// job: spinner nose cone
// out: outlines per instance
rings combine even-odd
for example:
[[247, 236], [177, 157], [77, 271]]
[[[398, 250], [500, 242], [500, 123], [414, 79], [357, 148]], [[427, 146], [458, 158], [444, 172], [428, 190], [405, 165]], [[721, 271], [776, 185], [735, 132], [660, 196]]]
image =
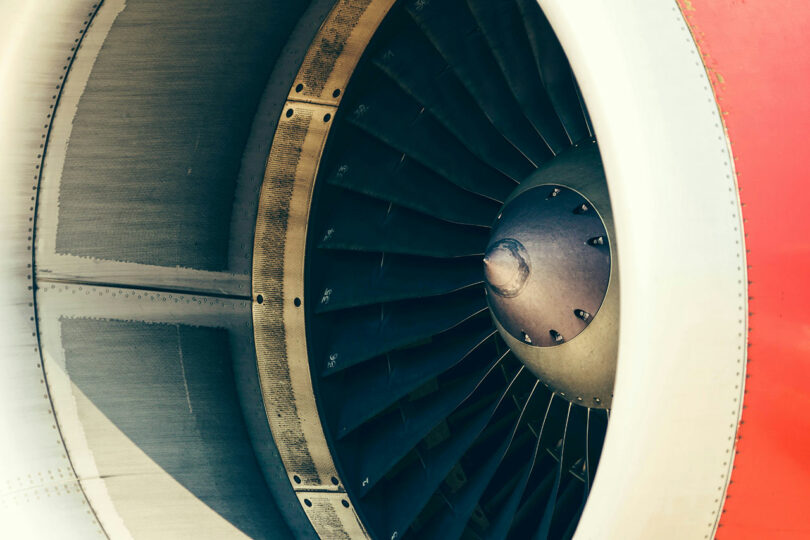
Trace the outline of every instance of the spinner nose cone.
[[[571, 402], [596, 407], [610, 407], [616, 362], [617, 287], [613, 287], [607, 297], [612, 270], [610, 237], [598, 207], [578, 191], [558, 184], [539, 184], [525, 188], [506, 202], [491, 230], [489, 244], [483, 259], [487, 304], [500, 334], [514, 356], [549, 388]], [[596, 198], [604, 203], [602, 208], [609, 212], [608, 196]]]
[[572, 340], [588, 326], [601, 307], [608, 287], [611, 265], [607, 233], [602, 219], [593, 204], [578, 192], [563, 186], [542, 185], [523, 191], [506, 203], [491, 231], [490, 242], [484, 258], [485, 277], [489, 294], [488, 303], [496, 320], [506, 332], [519, 341], [535, 347], [554, 347]]
[[517, 296], [525, 286], [530, 272], [528, 253], [520, 242], [511, 238], [507, 238], [494, 243], [487, 251], [483, 259], [485, 278], [492, 291], [501, 296], [509, 298]]

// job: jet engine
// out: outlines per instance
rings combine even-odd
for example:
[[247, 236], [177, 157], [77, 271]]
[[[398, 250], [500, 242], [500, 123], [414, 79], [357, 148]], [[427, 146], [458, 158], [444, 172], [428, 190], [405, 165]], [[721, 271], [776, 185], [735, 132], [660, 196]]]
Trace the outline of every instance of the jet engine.
[[810, 122], [807, 28], [810, 9], [796, 1], [674, 0], [591, 2], [584, 0], [175, 0], [33, 0], [0, 6], [7, 33], [0, 37], [0, 160], [3, 218], [0, 252], [3, 375], [0, 379], [0, 531], [5, 538], [243, 538], [404, 539], [803, 538], [810, 534], [802, 490], [810, 441], [807, 402], [810, 255], [806, 153], [799, 148]]

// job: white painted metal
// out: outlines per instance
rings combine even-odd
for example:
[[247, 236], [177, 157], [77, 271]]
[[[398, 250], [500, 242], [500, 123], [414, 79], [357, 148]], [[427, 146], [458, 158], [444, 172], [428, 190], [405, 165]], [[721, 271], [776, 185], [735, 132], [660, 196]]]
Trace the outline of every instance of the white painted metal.
[[732, 161], [720, 116], [702, 61], [676, 3], [672, 0], [594, 2], [589, 0], [539, 0], [566, 52], [581, 87], [599, 140], [613, 206], [622, 283], [618, 369], [610, 424], [595, 482], [577, 532], [577, 539], [712, 538], [731, 469], [745, 370], [746, 272], [739, 204]]
[[45, 0], [29, 0], [25, 2], [6, 2], [0, 9], [5, 30], [0, 37], [0, 177], [2, 189], [0, 205], [0, 354], [2, 358], [0, 380], [0, 520], [3, 538], [64, 538], [91, 539], [105, 535], [89, 506], [75, 475], [54, 416], [50, 397], [41, 365], [33, 302], [32, 257], [33, 222], [41, 149], [53, 109], [53, 98], [64, 74], [63, 68], [92, 5], [92, 0], [57, 2]]

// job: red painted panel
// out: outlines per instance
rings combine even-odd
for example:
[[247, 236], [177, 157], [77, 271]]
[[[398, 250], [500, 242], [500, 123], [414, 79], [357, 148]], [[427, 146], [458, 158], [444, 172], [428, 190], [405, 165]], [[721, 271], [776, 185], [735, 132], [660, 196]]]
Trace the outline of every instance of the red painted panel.
[[810, 539], [810, 2], [800, 0], [679, 0], [703, 55], [723, 116], [735, 159], [747, 238], [750, 304], [748, 377], [734, 468], [717, 536], [722, 539]]

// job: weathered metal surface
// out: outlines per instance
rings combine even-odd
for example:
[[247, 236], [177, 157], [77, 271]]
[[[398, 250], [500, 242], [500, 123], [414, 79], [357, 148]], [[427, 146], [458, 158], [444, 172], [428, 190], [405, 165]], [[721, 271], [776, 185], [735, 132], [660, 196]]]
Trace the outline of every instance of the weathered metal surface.
[[[37, 250], [39, 273], [48, 278], [109, 284], [120, 283], [182, 291], [204, 292], [245, 297], [249, 295], [248, 263], [253, 229], [241, 226], [246, 218], [252, 223], [256, 205], [255, 194], [247, 198], [241, 188], [251, 178], [237, 175], [257, 104], [283, 40], [298, 12], [281, 3], [262, 5], [257, 14], [247, 4], [240, 10], [222, 7], [225, 18], [187, 5], [193, 16], [174, 5], [170, 9], [146, 3], [118, 1], [104, 11], [114, 13], [116, 25], [108, 21], [104, 32], [91, 32], [65, 86], [54, 121], [45, 165]], [[161, 36], [192, 33], [195, 41], [159, 38], [160, 51], [138, 49], [145, 32], [159, 32]], [[230, 47], [237, 34], [251, 38]], [[266, 14], [276, 17], [268, 24]]]
[[369, 536], [345, 494], [324, 434], [315, 400], [307, 351], [304, 307], [304, 264], [307, 227], [313, 187], [325, 142], [346, 85], [364, 49], [394, 1], [390, 0], [342, 0], [328, 16], [307, 54], [281, 114], [269, 158], [261, 191], [254, 244], [253, 273], [253, 316], [258, 368], [268, 420], [291, 483], [316, 531], [326, 538], [358, 538]]

